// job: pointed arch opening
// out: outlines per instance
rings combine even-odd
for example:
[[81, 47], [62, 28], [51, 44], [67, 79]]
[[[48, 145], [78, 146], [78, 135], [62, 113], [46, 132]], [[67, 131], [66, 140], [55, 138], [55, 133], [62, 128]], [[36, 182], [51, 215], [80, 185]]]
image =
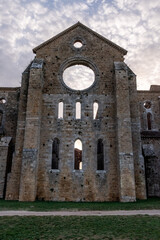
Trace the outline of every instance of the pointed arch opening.
[[56, 138], [53, 140], [52, 147], [52, 159], [51, 168], [54, 169], [58, 169], [59, 167], [59, 146], [60, 142], [58, 138]]
[[4, 183], [3, 198], [5, 199], [6, 192], [7, 186], [7, 177], [9, 173], [11, 173], [12, 166], [12, 162], [15, 149], [15, 146], [13, 142], [13, 140], [12, 138], [8, 146], [8, 152], [6, 166], [5, 180]]
[[81, 103], [80, 102], [76, 102], [76, 119], [81, 119]]
[[82, 141], [79, 139], [77, 139], [74, 144], [74, 169], [77, 170], [82, 170]]
[[98, 112], [99, 104], [96, 102], [94, 102], [93, 105], [93, 119], [98, 119]]
[[147, 114], [147, 124], [148, 130], [151, 130], [152, 128], [152, 115], [149, 111]]
[[97, 146], [97, 170], [104, 170], [104, 147], [103, 140], [102, 139], [98, 139]]
[[2, 125], [3, 115], [3, 111], [1, 109], [0, 111], [0, 128]]
[[64, 105], [63, 101], [60, 101], [58, 105], [58, 119], [63, 119], [63, 115]]

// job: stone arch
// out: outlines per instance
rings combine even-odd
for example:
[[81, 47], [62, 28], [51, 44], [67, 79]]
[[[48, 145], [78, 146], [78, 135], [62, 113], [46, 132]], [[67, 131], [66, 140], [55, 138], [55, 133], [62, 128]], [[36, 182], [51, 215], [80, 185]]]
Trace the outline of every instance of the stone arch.
[[76, 115], [75, 118], [77, 119], [81, 119], [81, 102], [80, 101], [76, 101], [76, 107], [75, 111]]
[[93, 102], [93, 119], [98, 119], [98, 116], [99, 104], [97, 100]]
[[104, 144], [102, 139], [98, 139], [97, 144], [97, 170], [104, 170]]
[[82, 151], [83, 147], [81, 139], [77, 138], [74, 142], [74, 169], [77, 170], [82, 170]]
[[148, 130], [151, 130], [152, 128], [152, 115], [149, 111], [147, 114], [147, 126]]
[[52, 145], [52, 157], [51, 168], [54, 169], [59, 169], [59, 148], [60, 142], [58, 138], [54, 138]]
[[61, 99], [58, 104], [58, 119], [63, 119], [64, 117], [64, 103]]
[[3, 112], [4, 111], [0, 110], [0, 128], [2, 126], [3, 118]]

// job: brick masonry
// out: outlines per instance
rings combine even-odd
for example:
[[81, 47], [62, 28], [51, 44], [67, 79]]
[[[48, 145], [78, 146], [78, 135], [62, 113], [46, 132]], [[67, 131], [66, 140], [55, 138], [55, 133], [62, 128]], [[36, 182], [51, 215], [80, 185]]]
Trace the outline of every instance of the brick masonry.
[[[147, 196], [160, 196], [160, 179], [157, 171], [160, 167], [159, 150], [160, 113], [160, 91], [159, 86], [151, 86], [151, 91], [136, 91], [136, 76], [124, 62], [124, 56], [127, 51], [106, 39], [79, 22], [68, 29], [32, 50], [37, 56], [23, 73], [21, 88], [9, 89], [0, 89], [0, 99], [4, 98], [6, 102], [0, 104], [0, 109], [3, 113], [1, 128], [0, 155], [0, 171], [2, 172], [0, 180], [0, 196], [8, 200], [32, 201], [38, 200], [61, 201], [134, 201], [138, 198], [145, 200]], [[78, 91], [68, 88], [63, 80], [63, 73], [65, 69], [76, 64], [80, 64], [91, 68], [95, 74], [95, 80], [91, 87], [82, 91]], [[82, 169], [74, 169], [74, 143], [79, 138], [82, 143]], [[98, 140], [103, 142], [104, 169], [97, 171], [97, 148]], [[52, 169], [54, 138], [59, 140], [58, 169]], [[15, 152], [8, 157], [9, 145], [3, 146], [4, 136], [15, 144]], [[81, 103], [81, 119], [75, 119], [77, 101]], [[58, 104], [63, 101], [63, 119], [58, 119]], [[93, 102], [99, 103], [97, 118], [93, 119]], [[5, 169], [8, 161], [12, 165], [11, 172]], [[74, 43], [78, 41], [82, 44], [81, 48], [74, 47]], [[152, 129], [148, 129], [149, 123]], [[146, 114], [150, 112], [151, 116]]]

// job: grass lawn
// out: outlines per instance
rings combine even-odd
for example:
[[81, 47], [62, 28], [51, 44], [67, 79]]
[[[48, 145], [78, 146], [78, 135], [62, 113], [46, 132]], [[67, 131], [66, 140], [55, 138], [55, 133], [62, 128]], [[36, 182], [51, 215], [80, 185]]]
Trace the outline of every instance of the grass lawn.
[[108, 239], [113, 240], [117, 239], [118, 240], [160, 240], [160, 217], [138, 216], [117, 216], [95, 217], [42, 217], [19, 217], [15, 216], [13, 217], [0, 217], [0, 239], [3, 240], [51, 240], [55, 239], [60, 240], [60, 239], [65, 240], [65, 239], [72, 240], [72, 239], [76, 240]]
[[[156, 216], [89, 216], [85, 217], [77, 216], [68, 216], [62, 217], [46, 216], [40, 217], [36, 216], [32, 217], [20, 217], [16, 216], [12, 217], [0, 217], [0, 240], [50, 240], [54, 239], [59, 240], [71, 239], [78, 240], [106, 239], [113, 240], [160, 240], [160, 217]], [[121, 210], [151, 209], [160, 209], [160, 198], [152, 198], [147, 200], [139, 200], [134, 203], [104, 202], [94, 203], [91, 202], [87, 203], [63, 202], [44, 202], [40, 201], [32, 202], [24, 202], [0, 200], [0, 210], [27, 210], [42, 211], [65, 210]]]
[[0, 200], [0, 211], [3, 210], [19, 210], [40, 211], [45, 211], [66, 210], [115, 210], [128, 210], [149, 209], [160, 209], [160, 198], [151, 198], [147, 200], [137, 200], [137, 202], [130, 203], [110, 202], [46, 202], [42, 201], [30, 202], [26, 202], [10, 201]]

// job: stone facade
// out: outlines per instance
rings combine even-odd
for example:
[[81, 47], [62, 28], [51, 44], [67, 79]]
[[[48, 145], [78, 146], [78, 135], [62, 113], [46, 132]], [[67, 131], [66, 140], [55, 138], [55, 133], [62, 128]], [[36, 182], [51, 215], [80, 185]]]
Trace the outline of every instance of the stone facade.
[[[144, 199], [148, 196], [160, 196], [160, 156], [159, 148], [160, 140], [160, 91], [159, 86], [151, 86], [151, 91], [136, 91], [136, 76], [124, 62], [124, 56], [127, 51], [78, 22], [68, 29], [38, 46], [33, 51], [37, 56], [23, 73], [21, 88], [7, 89], [0, 88], [0, 99], [4, 99], [0, 103], [1, 122], [0, 129], [1, 133], [0, 150], [0, 197], [9, 200], [32, 201], [38, 200], [61, 201], [133, 201], [137, 199]], [[77, 65], [86, 66], [93, 70], [95, 77], [93, 84], [89, 88], [82, 90], [75, 90], [68, 87], [64, 81], [63, 73], [68, 67]], [[76, 105], [77, 101], [81, 107], [81, 117], [76, 119]], [[76, 140], [82, 141], [82, 151], [74, 147]], [[59, 117], [59, 104], [63, 102], [63, 116]], [[95, 102], [98, 106], [98, 111], [95, 118], [93, 116]], [[76, 42], [81, 43], [81, 47], [75, 47]]]
[[5, 196], [6, 189], [7, 183], [7, 177], [11, 171], [12, 160], [12, 156], [14, 151], [15, 142], [16, 134], [17, 122], [18, 106], [20, 89], [18, 88], [0, 88], [0, 198], [4, 198]]
[[154, 196], [159, 197], [160, 197], [160, 86], [156, 86], [152, 85], [150, 89], [150, 91], [138, 91], [138, 100], [140, 108], [141, 118], [140, 117], [141, 127], [142, 150], [145, 162], [146, 178], [146, 185], [147, 195], [150, 197]]

